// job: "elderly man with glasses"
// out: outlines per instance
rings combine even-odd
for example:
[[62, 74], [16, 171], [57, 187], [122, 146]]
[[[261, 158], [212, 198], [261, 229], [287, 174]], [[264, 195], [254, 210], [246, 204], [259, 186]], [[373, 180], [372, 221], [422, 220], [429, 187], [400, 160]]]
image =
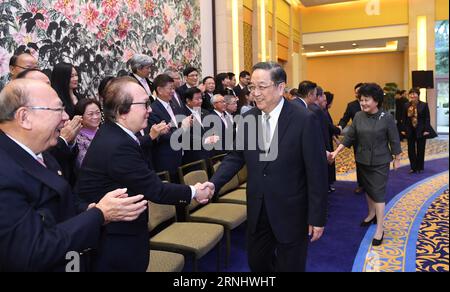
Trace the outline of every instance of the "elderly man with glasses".
[[[147, 207], [147, 201], [142, 201], [143, 195], [127, 198], [126, 190], [113, 190], [105, 196], [99, 194], [98, 199], [90, 205], [78, 203], [67, 182], [59, 176], [55, 170], [59, 167], [51, 155], [47, 154], [46, 150], [55, 145], [64, 124], [68, 119], [61, 102], [56, 93], [50, 86], [40, 81], [30, 80], [14, 80], [8, 84], [0, 94], [0, 160], [2, 164], [0, 171], [0, 232], [0, 271], [84, 271], [86, 260], [90, 249], [98, 248], [101, 231], [108, 222], [123, 221], [134, 221]], [[67, 256], [78, 259], [77, 263], [68, 263]]]

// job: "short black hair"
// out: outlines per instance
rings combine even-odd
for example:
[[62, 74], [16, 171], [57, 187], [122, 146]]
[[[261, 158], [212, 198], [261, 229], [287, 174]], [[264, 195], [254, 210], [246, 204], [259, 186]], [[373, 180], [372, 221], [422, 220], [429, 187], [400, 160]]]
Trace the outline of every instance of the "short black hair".
[[213, 79], [215, 81], [214, 77], [210, 76], [208, 76], [204, 78], [202, 82], [204, 85], [208, 79]]
[[324, 93], [324, 91], [322, 87], [318, 86], [317, 89], [317, 95], [318, 97], [323, 95]]
[[81, 100], [76, 104], [75, 109], [75, 114], [78, 115], [83, 116], [85, 112], [87, 107], [92, 104], [93, 104], [97, 105], [101, 112], [102, 109], [100, 104], [97, 100], [89, 98], [86, 98]]
[[17, 63], [18, 58], [22, 55], [26, 54], [32, 56], [31, 52], [28, 50], [24, 50], [26, 51], [16, 51], [12, 57], [11, 57], [9, 62], [9, 66], [15, 66]]
[[298, 91], [298, 95], [303, 98], [308, 96], [309, 93], [313, 91], [317, 88], [317, 84], [311, 81], [305, 80], [307, 81], [303, 81], [299, 84]]
[[276, 84], [274, 85], [278, 85], [282, 83], [287, 83], [287, 76], [286, 72], [282, 67], [282, 66], [277, 63], [273, 62], [261, 62], [253, 66], [253, 71], [260, 70], [270, 71], [271, 75], [271, 80]]
[[248, 71], [242, 71], [239, 76], [239, 78], [244, 78], [251, 75]]
[[236, 76], [233, 72], [229, 72], [227, 73], [230, 80], [234, 77]]
[[374, 99], [378, 104], [378, 108], [380, 108], [383, 106], [384, 98], [384, 92], [383, 90], [378, 84], [374, 83], [364, 83], [359, 89], [358, 94], [358, 98], [361, 99], [361, 97], [370, 97]]
[[201, 95], [202, 91], [199, 88], [195, 87], [193, 87], [186, 90], [183, 96], [184, 100], [193, 100], [194, 95], [200, 93]]
[[411, 94], [416, 93], [419, 97], [421, 94], [420, 89], [418, 88], [411, 88], [408, 93], [409, 94]]
[[334, 94], [330, 92], [325, 92], [324, 94], [326, 95], [327, 103], [327, 105], [329, 105], [333, 102], [334, 98]]
[[193, 72], [197, 72], [198, 74], [198, 69], [197, 69], [193, 67], [188, 67], [183, 71], [183, 75], [186, 77], [192, 73]]
[[360, 88], [365, 84], [363, 83], [358, 83], [354, 88], [355, 92], [358, 88]]
[[160, 87], [164, 87], [168, 85], [166, 84], [173, 83], [174, 83], [174, 79], [169, 76], [170, 75], [164, 74], [160, 74], [162, 75], [158, 75], [154, 80], [153, 85], [155, 89], [156, 93], [158, 93], [158, 90], [156, 90]]

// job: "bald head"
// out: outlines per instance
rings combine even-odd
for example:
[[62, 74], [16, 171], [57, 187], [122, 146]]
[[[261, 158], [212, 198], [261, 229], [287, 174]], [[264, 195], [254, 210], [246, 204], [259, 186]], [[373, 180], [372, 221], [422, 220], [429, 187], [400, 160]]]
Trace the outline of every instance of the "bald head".
[[35, 68], [37, 68], [38, 62], [35, 57], [28, 53], [23, 53], [12, 57], [10, 63], [10, 69], [11, 77], [13, 80], [17, 78], [18, 74], [19, 74], [25, 70]]
[[17, 79], [31, 79], [41, 81], [49, 85], [51, 84], [48, 76], [40, 70], [38, 69], [28, 69], [24, 71], [17, 75]]
[[45, 99], [58, 98], [56, 92], [46, 83], [38, 80], [20, 79], [16, 79], [7, 84], [7, 86], [0, 92], [0, 124], [14, 120], [15, 112], [21, 107], [23, 107], [30, 103], [32, 99], [40, 98]]

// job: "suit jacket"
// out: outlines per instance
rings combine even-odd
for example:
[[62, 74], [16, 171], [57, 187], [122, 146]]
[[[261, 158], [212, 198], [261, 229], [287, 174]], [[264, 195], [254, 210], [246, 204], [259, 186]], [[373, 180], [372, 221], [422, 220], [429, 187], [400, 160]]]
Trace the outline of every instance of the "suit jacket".
[[320, 107], [315, 104], [313, 104], [307, 108], [312, 111], [316, 115], [319, 120], [320, 124], [320, 128], [323, 138], [324, 143], [326, 150], [331, 152], [332, 148], [330, 141], [329, 132], [329, 126], [328, 124], [329, 122], [325, 112]]
[[211, 102], [212, 97], [213, 95], [211, 96], [207, 93], [203, 93], [202, 98], [203, 100], [202, 104], [202, 108], [207, 111], [210, 112], [214, 110], [214, 108]]
[[[235, 132], [236, 126], [234, 123], [232, 127], [226, 127], [224, 123], [221, 119], [219, 115], [214, 111], [212, 111], [209, 116], [214, 118], [214, 121], [220, 121], [220, 125], [214, 125], [219, 127], [219, 132], [214, 134], [218, 136], [219, 136], [220, 140], [215, 148], [213, 156], [224, 154], [228, 153], [233, 147], [233, 140], [235, 136]], [[209, 128], [212, 129], [212, 127]]]
[[[185, 100], [183, 96], [181, 96], [176, 92], [175, 91], [176, 97], [174, 96], [170, 102], [171, 105], [174, 110], [179, 113], [184, 112], [185, 108]], [[178, 97], [178, 100], [175, 98]]]
[[[175, 126], [166, 135], [162, 135], [153, 143], [152, 150], [153, 165], [157, 172], [165, 171], [169, 171], [172, 177], [176, 177], [178, 169], [182, 164], [182, 157], [183, 155], [182, 150], [173, 150], [170, 144], [171, 138], [174, 133], [178, 130]], [[152, 112], [149, 117], [148, 126], [146, 133], [149, 133], [150, 128], [154, 125], [166, 120], [166, 123], [170, 123], [171, 119], [170, 115], [164, 107], [162, 103], [157, 100], [152, 104]], [[184, 114], [184, 112], [180, 113], [173, 109], [175, 115], [179, 115]]]
[[78, 146], [74, 145], [73, 147], [69, 147], [66, 143], [62, 138], [58, 138], [58, 142], [57, 145], [49, 149], [48, 151], [56, 160], [61, 167], [62, 172], [64, 177], [69, 183], [72, 187], [76, 184], [77, 174], [78, 170], [76, 166], [76, 161], [79, 151]]
[[361, 112], [357, 113], [349, 130], [345, 136], [343, 143], [348, 148], [353, 145], [357, 145], [356, 150], [356, 161], [361, 164], [369, 166], [376, 166], [389, 163], [393, 160], [393, 156], [402, 153], [402, 152], [398, 130], [395, 123], [394, 117], [390, 114], [380, 110], [377, 114], [371, 115]]
[[356, 114], [361, 111], [361, 106], [359, 100], [356, 100], [348, 104], [346, 111], [344, 114], [343, 118], [340, 120], [339, 125], [340, 126], [344, 129], [346, 128], [350, 120], [353, 120]]
[[[183, 138], [183, 145], [189, 145], [189, 149], [184, 149], [183, 161], [183, 165], [187, 164], [201, 160], [206, 160], [210, 158], [213, 152], [205, 149], [204, 141], [206, 137], [205, 135], [209, 128], [205, 127], [203, 124], [204, 119], [210, 114], [207, 111], [202, 109], [201, 113], [201, 117], [202, 123], [200, 123], [195, 117], [193, 121], [193, 125], [190, 130]], [[187, 117], [193, 113], [189, 110], [186, 106], [185, 111]], [[184, 142], [185, 137], [188, 139], [189, 143]], [[200, 145], [201, 149], [197, 149]]]
[[[146, 81], [152, 93], [156, 90], [154, 87], [153, 83], [150, 79], [146, 78]], [[139, 85], [141, 85], [145, 90], [145, 88], [136, 77], [133, 73], [129, 73], [131, 74], [129, 76], [133, 78], [137, 81], [138, 81]], [[149, 95], [149, 97], [152, 103], [155, 101], [155, 97], [154, 99], [153, 95]]]
[[81, 211], [86, 210], [86, 205], [80, 207], [76, 203], [76, 197], [72, 194], [70, 185], [57, 174], [58, 164], [51, 155], [43, 154], [45, 162], [48, 168], [44, 167], [13, 141], [7, 137], [4, 133], [0, 132], [0, 160], [2, 164], [0, 171], [0, 221], [0, 271], [55, 271], [64, 272], [67, 262], [65, 258], [69, 251], [83, 252], [88, 249], [97, 247], [100, 239], [100, 232], [104, 221], [102, 212], [96, 208], [80, 213]]
[[[143, 194], [147, 200], [161, 204], [188, 204], [191, 199], [191, 191], [189, 187], [184, 185], [163, 184], [154, 171], [149, 168], [139, 144], [117, 125], [108, 121], [99, 130], [86, 155], [77, 185], [80, 197], [89, 203], [96, 202], [100, 199], [99, 195], [120, 188], [127, 188], [130, 196]], [[148, 215], [145, 211], [136, 221], [128, 222], [112, 223], [106, 226], [100, 248], [97, 255], [93, 258], [95, 271], [146, 271], [149, 259], [149, 246], [147, 221]]]
[[[245, 150], [237, 150], [230, 153], [224, 160], [216, 173], [211, 180], [219, 191], [246, 163], [248, 169], [247, 198], [248, 228], [251, 233], [255, 232], [263, 202], [265, 206], [272, 230], [278, 241], [282, 243], [290, 243], [304, 239], [307, 235], [307, 228], [308, 224], [319, 227], [326, 224], [327, 195], [328, 191], [327, 162], [322, 136], [316, 134], [319, 123], [313, 113], [285, 101], [278, 123], [278, 136], [274, 135], [272, 147], [278, 142], [278, 155], [274, 161], [270, 162], [261, 161], [260, 156], [264, 151], [249, 148], [249, 140], [255, 131], [247, 126], [239, 126], [244, 138], [243, 145]], [[253, 115], [261, 123], [262, 112], [258, 109], [254, 108], [243, 116]]]
[[[409, 102], [404, 105], [403, 116], [402, 121], [403, 121], [402, 125], [402, 130], [406, 132], [407, 139], [411, 139], [415, 136], [416, 139], [432, 139], [438, 136], [434, 129], [432, 127], [430, 121], [430, 111], [427, 103], [420, 101], [417, 106], [418, 116], [418, 123], [417, 128], [413, 127], [411, 120], [408, 116], [408, 108], [412, 105]], [[423, 135], [424, 132], [428, 132], [431, 134], [427, 136]]]
[[301, 100], [301, 99], [297, 97], [298, 98], [295, 98], [291, 101], [292, 103], [298, 105], [296, 106], [300, 106], [306, 109], [307, 107], [304, 101]]
[[179, 96], [183, 101], [184, 103], [185, 101], [184, 95], [187, 90], [189, 87], [185, 84], [181, 86], [176, 89], [176, 91]]
[[240, 84], [239, 84], [233, 89], [237, 97], [240, 97], [241, 93], [242, 93], [243, 89], [242, 90]]

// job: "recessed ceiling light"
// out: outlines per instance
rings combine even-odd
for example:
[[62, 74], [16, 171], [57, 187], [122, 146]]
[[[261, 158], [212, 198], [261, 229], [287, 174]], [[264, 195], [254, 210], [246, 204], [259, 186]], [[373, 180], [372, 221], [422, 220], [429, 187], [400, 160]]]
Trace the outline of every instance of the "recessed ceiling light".
[[352, 46], [357, 46], [357, 44], [355, 43], [353, 43]]
[[326, 47], [324, 46], [320, 46], [320, 49], [324, 49]]

